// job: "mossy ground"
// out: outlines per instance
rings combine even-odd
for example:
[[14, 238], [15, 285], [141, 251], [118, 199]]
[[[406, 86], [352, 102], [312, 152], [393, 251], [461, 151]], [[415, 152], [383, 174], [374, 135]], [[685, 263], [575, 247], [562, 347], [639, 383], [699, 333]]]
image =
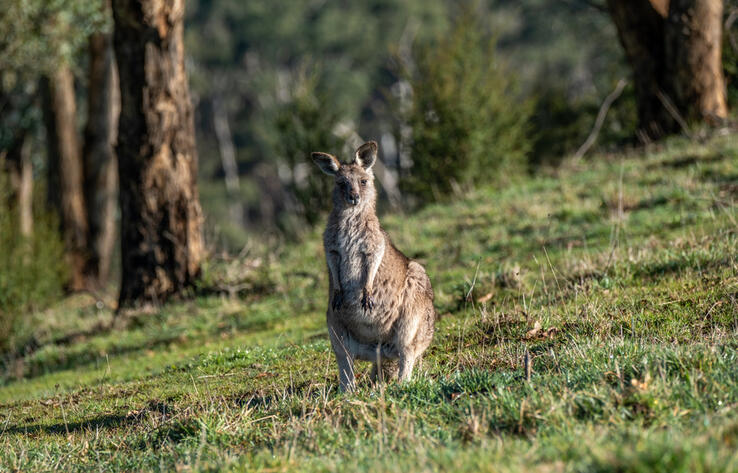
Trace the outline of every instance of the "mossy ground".
[[[601, 156], [499, 189], [484, 188], [412, 215], [385, 215], [381, 220], [399, 248], [425, 264], [435, 288], [439, 319], [437, 336], [410, 384], [372, 387], [366, 364], [357, 364], [359, 391], [348, 396], [337, 392], [337, 375], [323, 320], [328, 289], [318, 229], [303, 244], [253, 249], [233, 262], [212, 262], [205, 275], [238, 296], [205, 295], [109, 326], [113, 315], [86, 296], [72, 297], [35, 317], [37, 346], [8, 366], [0, 388], [0, 469], [27, 471], [56, 470], [111, 470], [418, 471], [642, 471], [738, 471], [738, 189], [738, 140], [728, 136], [700, 144], [677, 140], [630, 155]], [[532, 363], [529, 379], [523, 369], [526, 351]]]

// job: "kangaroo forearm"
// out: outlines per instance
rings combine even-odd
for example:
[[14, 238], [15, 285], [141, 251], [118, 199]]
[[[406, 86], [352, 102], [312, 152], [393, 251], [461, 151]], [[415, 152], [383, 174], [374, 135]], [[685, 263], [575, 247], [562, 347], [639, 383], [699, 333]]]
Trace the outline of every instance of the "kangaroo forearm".
[[370, 290], [373, 288], [374, 280], [384, 255], [384, 251], [385, 247], [383, 242], [376, 251], [371, 253], [365, 253], [363, 285], [364, 288]]
[[329, 273], [334, 290], [341, 290], [340, 275], [339, 271], [340, 269], [340, 256], [334, 252], [330, 252], [327, 256], [327, 262], [329, 270]]

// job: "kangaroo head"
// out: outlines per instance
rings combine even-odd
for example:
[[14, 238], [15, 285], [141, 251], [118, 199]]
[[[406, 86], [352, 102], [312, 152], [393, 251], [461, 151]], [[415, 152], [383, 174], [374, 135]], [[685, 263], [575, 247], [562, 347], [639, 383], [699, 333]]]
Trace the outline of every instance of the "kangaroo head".
[[319, 152], [313, 152], [311, 157], [324, 173], [335, 177], [335, 186], [333, 192], [334, 205], [343, 208], [363, 208], [369, 203], [373, 204], [376, 198], [376, 191], [374, 185], [374, 176], [371, 168], [376, 161], [378, 147], [376, 142], [370, 141], [360, 146], [356, 151], [353, 162], [341, 164], [337, 158], [330, 154]]

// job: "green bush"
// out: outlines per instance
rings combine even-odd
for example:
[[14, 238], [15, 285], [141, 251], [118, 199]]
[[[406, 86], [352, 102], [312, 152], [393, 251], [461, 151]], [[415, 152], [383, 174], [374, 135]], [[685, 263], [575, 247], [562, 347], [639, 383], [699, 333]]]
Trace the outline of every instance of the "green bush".
[[32, 322], [31, 312], [44, 307], [61, 295], [66, 277], [62, 245], [55, 220], [39, 211], [34, 212], [35, 217], [32, 237], [25, 237], [19, 233], [16, 210], [13, 204], [6, 177], [0, 172], [0, 353], [12, 352], [21, 346], [30, 335]]
[[455, 187], [466, 188], [482, 182], [503, 182], [526, 168], [526, 160], [531, 144], [528, 134], [532, 102], [519, 99], [514, 78], [496, 58], [495, 43], [471, 11], [466, 11], [454, 22], [448, 34], [439, 37], [432, 46], [422, 47], [414, 52], [414, 72], [406, 74], [412, 90], [412, 104], [405, 119], [413, 131], [411, 147], [412, 165], [409, 172], [400, 177], [403, 192], [423, 199], [438, 199], [451, 193]]
[[289, 235], [298, 235], [305, 223], [314, 226], [321, 216], [331, 208], [330, 193], [334, 182], [319, 171], [310, 158], [310, 152], [315, 151], [338, 153], [344, 144], [334, 131], [340, 120], [340, 112], [327, 95], [322, 92], [318, 82], [318, 74], [307, 75], [303, 72], [297, 74], [290, 91], [289, 98], [277, 107], [271, 123], [275, 132], [271, 146], [282, 169], [283, 180], [286, 184], [290, 201], [285, 203], [286, 212], [279, 216], [278, 226]]

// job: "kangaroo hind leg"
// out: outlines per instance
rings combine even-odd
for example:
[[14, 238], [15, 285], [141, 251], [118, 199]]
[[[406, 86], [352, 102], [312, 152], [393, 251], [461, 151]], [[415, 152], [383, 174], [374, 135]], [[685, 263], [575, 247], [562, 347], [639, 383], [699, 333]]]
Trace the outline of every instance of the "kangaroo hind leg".
[[339, 372], [339, 383], [341, 391], [348, 392], [355, 390], [354, 358], [353, 354], [349, 351], [350, 340], [345, 331], [341, 330], [335, 325], [329, 325], [329, 335], [332, 347], [337, 361]]
[[[396, 378], [398, 373], [398, 363], [394, 360], [384, 359], [379, 362], [372, 362], [372, 369], [370, 375], [370, 380], [374, 383], [381, 383], [390, 381]], [[381, 362], [381, 369], [378, 368]]]

